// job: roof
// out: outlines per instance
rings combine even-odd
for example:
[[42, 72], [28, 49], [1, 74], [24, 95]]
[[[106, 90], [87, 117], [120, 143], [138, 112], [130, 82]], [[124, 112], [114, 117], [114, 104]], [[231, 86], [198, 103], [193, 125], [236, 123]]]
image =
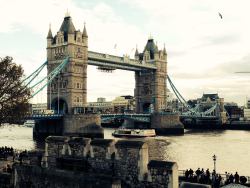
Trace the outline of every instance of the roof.
[[53, 37], [52, 33], [51, 28], [49, 28], [48, 35], [47, 34], [47, 39], [53, 39]]
[[108, 146], [115, 140], [111, 139], [95, 139], [93, 140], [92, 140], [90, 144], [96, 146]]
[[84, 23], [83, 36], [84, 37], [88, 37], [85, 25]]
[[219, 99], [219, 98], [218, 94], [203, 94], [202, 99], [203, 99], [207, 100], [205, 99], [210, 98], [210, 100], [215, 101], [213, 100]]
[[70, 16], [66, 16], [66, 18], [65, 16], [62, 24], [60, 28], [60, 31], [64, 32], [64, 34], [69, 34], [67, 33], [73, 34], [74, 34], [74, 33], [76, 30], [73, 24], [72, 19]]
[[115, 145], [116, 147], [121, 148], [141, 148], [144, 144], [146, 142], [141, 141], [129, 140], [119, 140]]
[[148, 39], [148, 40], [143, 52], [144, 54], [147, 50], [148, 51], [150, 55], [150, 59], [154, 59], [154, 53], [158, 53], [158, 48], [155, 44], [153, 39]]
[[159, 167], [163, 168], [172, 169], [172, 167], [177, 163], [168, 161], [163, 161], [151, 160], [148, 164], [148, 168], [152, 168], [156, 167], [159, 168]]
[[[76, 29], [75, 28], [73, 24], [72, 19], [70, 16], [66, 16], [65, 18], [64, 16], [64, 19], [59, 31], [63, 32], [64, 36], [64, 41], [68, 41], [68, 34], [75, 34]], [[54, 39], [54, 44], [56, 40], [56, 36]]]

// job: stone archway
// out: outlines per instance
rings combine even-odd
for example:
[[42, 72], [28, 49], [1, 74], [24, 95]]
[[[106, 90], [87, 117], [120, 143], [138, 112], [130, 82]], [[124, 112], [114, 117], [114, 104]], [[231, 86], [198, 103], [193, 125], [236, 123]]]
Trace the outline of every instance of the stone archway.
[[[68, 105], [66, 101], [64, 99], [60, 98], [59, 97], [59, 101], [58, 98], [56, 98], [52, 101], [51, 106], [52, 110], [54, 110], [55, 114], [67, 114], [68, 112]], [[59, 113], [58, 110], [58, 106], [59, 108]]]
[[144, 103], [143, 106], [143, 113], [150, 113], [150, 107], [151, 103]]

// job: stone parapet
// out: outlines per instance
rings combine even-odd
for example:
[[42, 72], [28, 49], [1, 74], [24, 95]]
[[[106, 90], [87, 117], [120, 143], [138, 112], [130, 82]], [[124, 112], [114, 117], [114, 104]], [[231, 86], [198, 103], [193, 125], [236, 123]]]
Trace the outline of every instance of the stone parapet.
[[148, 144], [143, 141], [133, 140], [93, 139], [95, 140], [79, 137], [63, 137], [51, 136], [46, 139], [46, 149], [45, 154], [46, 167], [52, 169], [60, 174], [62, 171], [77, 171], [74, 176], [78, 176], [81, 173], [86, 173], [86, 177], [93, 173], [101, 178], [101, 180], [96, 179], [96, 181], [103, 181], [102, 175], [108, 175], [112, 178], [109, 181], [111, 186], [114, 179], [116, 187], [117, 182], [120, 182], [121, 187], [154, 187], [152, 188], [166, 187], [175, 188], [178, 183], [178, 169], [176, 163], [172, 162], [151, 160], [148, 159]]

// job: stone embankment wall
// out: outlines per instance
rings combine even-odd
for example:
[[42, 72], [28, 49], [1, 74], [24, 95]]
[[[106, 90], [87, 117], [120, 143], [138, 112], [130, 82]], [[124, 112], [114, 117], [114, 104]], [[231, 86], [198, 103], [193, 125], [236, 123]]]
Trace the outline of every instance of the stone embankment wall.
[[[173, 162], [151, 160], [150, 162], [148, 159], [148, 146], [144, 141], [126, 140], [98, 139], [92, 140], [88, 138], [78, 137], [62, 137], [55, 136], [46, 138], [46, 149], [42, 167], [32, 166], [26, 167], [17, 166], [15, 173], [15, 178], [16, 186], [24, 182], [25, 184], [25, 177], [32, 176], [29, 172], [31, 170], [33, 174], [36, 174], [36, 178], [28, 178], [35, 187], [43, 182], [53, 182], [45, 186], [48, 187], [109, 187], [133, 187], [178, 188], [178, 173], [177, 164]], [[62, 182], [67, 181], [68, 182], [73, 181], [74, 186], [62, 186]], [[25, 167], [29, 168], [36, 169], [34, 173], [31, 169], [25, 171]], [[61, 176], [63, 180], [59, 181]]]

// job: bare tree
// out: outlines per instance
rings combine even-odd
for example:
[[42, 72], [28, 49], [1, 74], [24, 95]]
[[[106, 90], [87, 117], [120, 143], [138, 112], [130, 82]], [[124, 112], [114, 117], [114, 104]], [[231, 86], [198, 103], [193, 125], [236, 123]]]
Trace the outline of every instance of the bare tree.
[[25, 84], [23, 81], [24, 77], [24, 72], [22, 67], [13, 62], [13, 58], [8, 56], [7, 56], [3, 58], [0, 58], [0, 126], [2, 122], [3, 123], [17, 123], [19, 122], [28, 114], [29, 110], [29, 105], [28, 101], [31, 95], [30, 89]]

